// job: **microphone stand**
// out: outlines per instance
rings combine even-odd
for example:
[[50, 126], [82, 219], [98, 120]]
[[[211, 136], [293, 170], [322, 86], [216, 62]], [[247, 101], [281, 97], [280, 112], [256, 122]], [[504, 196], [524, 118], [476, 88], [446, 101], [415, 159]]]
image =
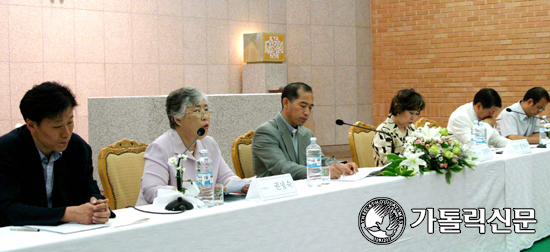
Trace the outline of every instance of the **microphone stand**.
[[352, 124], [347, 123], [339, 119], [337, 121], [336, 119], [336, 124], [341, 126], [342, 125], [348, 125], [350, 126], [368, 130], [383, 134], [384, 134], [387, 136], [386, 141], [390, 140], [391, 142], [391, 151], [393, 154], [395, 150], [394, 146], [394, 142], [392, 137], [389, 133], [370, 128]]
[[[510, 108], [506, 108], [507, 113], [508, 112], [512, 112], [520, 114], [525, 115], [528, 117], [532, 117], [540, 119], [538, 120], [540, 121], [541, 119], [542, 118], [537, 115], [535, 116], [530, 116], [524, 113], [513, 110]], [[539, 145], [538, 143], [537, 148], [547, 148], [547, 146], [541, 143], [540, 142], [540, 135], [539, 138]], [[547, 123], [549, 122], [545, 119], [543, 120]], [[541, 134], [541, 132], [538, 133]]]
[[[200, 128], [197, 132], [197, 136], [193, 139], [190, 145], [184, 150], [183, 154], [188, 151], [190, 147], [194, 144], [197, 138], [203, 135], [204, 135], [205, 131], [205, 129], [204, 128]], [[178, 167], [180, 166], [181, 158], [178, 161]]]
[[[165, 208], [167, 210], [173, 211], [177, 211], [181, 210], [181, 212], [182, 212], [186, 210], [193, 209], [193, 206], [189, 207], [189, 204], [191, 204], [181, 197], [178, 197], [178, 198], [169, 203]], [[197, 131], [197, 135], [183, 153], [187, 152], [190, 147], [194, 144], [197, 138], [205, 134], [205, 128], [201, 128]], [[176, 180], [177, 185], [177, 189], [181, 194], [182, 186], [182, 176], [180, 175], [181, 176], [175, 176], [180, 178]], [[179, 175], [180, 170], [179, 172], [177, 169], [180, 167], [181, 157], [178, 161], [176, 169], [176, 173]]]
[[[528, 117], [532, 117], [537, 118], [540, 120], [541, 120], [541, 117], [537, 116], [539, 115], [531, 116], [524, 113], [513, 110], [509, 108], [506, 108], [507, 113], [508, 112], [511, 112], [520, 114], [525, 115]], [[547, 123], [549, 122], [545, 119], [544, 118], [545, 122], [547, 122]]]
[[[205, 129], [204, 128], [200, 128], [197, 132], [197, 136], [196, 136], [188, 147], [187, 147], [183, 153], [183, 154], [188, 151], [191, 146], [195, 143], [196, 139], [201, 136], [204, 135], [205, 131]], [[176, 182], [177, 184], [177, 188], [178, 192], [181, 192], [182, 187], [182, 183], [181, 178], [182, 180], [181, 176], [179, 180], [178, 178]], [[181, 167], [180, 166], [181, 160], [181, 158], [178, 159], [177, 168]], [[179, 173], [178, 169], [176, 172], [177, 173]]]

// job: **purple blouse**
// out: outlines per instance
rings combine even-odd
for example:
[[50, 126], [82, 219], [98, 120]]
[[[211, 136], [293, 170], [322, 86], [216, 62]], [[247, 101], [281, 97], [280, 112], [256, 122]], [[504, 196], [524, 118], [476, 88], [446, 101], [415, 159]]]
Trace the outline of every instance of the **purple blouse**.
[[[162, 135], [147, 147], [144, 156], [145, 164], [141, 184], [140, 194], [136, 206], [151, 204], [156, 197], [158, 189], [173, 189], [176, 185], [176, 169], [173, 165], [168, 165], [168, 159], [182, 153], [186, 148], [182, 140], [176, 130], [172, 129]], [[187, 160], [182, 162], [186, 170], [183, 176], [185, 181], [189, 179], [196, 181], [196, 173], [195, 164], [196, 160], [200, 158], [200, 151], [204, 149], [208, 150], [208, 157], [212, 160], [213, 170], [213, 178], [215, 182], [225, 184], [232, 178], [238, 178], [229, 167], [222, 157], [220, 149], [216, 141], [211, 136], [206, 136], [204, 139], [196, 141], [195, 149], [192, 154], [188, 151], [186, 152]], [[188, 183], [183, 183], [184, 188], [190, 185]]]

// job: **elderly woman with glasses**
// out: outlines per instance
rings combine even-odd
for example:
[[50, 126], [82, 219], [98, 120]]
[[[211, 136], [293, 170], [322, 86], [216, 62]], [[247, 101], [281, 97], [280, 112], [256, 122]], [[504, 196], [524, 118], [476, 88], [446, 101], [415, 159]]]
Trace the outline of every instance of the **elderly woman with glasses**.
[[[184, 153], [188, 158], [180, 164], [186, 169], [183, 175], [183, 181], [196, 180], [195, 161], [199, 159], [201, 150], [208, 150], [208, 156], [212, 161], [214, 183], [226, 184], [232, 179], [240, 179], [232, 171], [223, 159], [218, 145], [214, 139], [207, 135], [210, 125], [210, 116], [213, 112], [208, 106], [206, 97], [198, 88], [181, 88], [170, 93], [166, 101], [166, 110], [171, 129], [159, 137], [148, 146], [144, 155], [145, 164], [141, 184], [140, 194], [136, 205], [151, 204], [156, 197], [158, 189], [171, 189], [176, 190], [176, 167], [168, 164], [169, 159]], [[197, 138], [196, 142], [192, 143], [201, 127], [206, 132]], [[248, 185], [241, 190], [245, 193], [248, 189]], [[188, 187], [190, 183], [183, 183], [183, 187]], [[188, 146], [188, 151], [184, 152]]]

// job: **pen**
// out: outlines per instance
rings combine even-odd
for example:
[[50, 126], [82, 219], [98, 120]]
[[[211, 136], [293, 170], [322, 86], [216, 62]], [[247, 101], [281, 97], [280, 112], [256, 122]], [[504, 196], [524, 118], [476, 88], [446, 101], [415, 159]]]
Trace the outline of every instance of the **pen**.
[[34, 232], [38, 232], [41, 230], [36, 228], [22, 227], [12, 227], [11, 226], [10, 231], [23, 231]]
[[148, 221], [150, 219], [148, 218], [145, 218], [137, 220], [136, 221], [125, 224], [120, 225], [116, 226], [113, 227], [115, 228], [122, 227], [131, 225], [143, 223]]

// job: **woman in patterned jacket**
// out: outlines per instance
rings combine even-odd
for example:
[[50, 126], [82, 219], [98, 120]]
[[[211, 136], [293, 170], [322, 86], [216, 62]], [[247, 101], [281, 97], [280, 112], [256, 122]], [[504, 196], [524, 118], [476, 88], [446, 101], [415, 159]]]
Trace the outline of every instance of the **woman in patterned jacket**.
[[390, 110], [390, 114], [386, 120], [377, 127], [378, 131], [386, 132], [387, 134], [376, 133], [372, 141], [373, 151], [373, 155], [375, 160], [376, 166], [381, 166], [387, 164], [387, 155], [391, 153], [398, 154], [402, 154], [404, 151], [404, 146], [405, 138], [411, 134], [415, 129], [413, 124], [416, 120], [421, 112], [425, 107], [425, 103], [422, 96], [413, 89], [404, 89], [399, 91], [392, 99]]

